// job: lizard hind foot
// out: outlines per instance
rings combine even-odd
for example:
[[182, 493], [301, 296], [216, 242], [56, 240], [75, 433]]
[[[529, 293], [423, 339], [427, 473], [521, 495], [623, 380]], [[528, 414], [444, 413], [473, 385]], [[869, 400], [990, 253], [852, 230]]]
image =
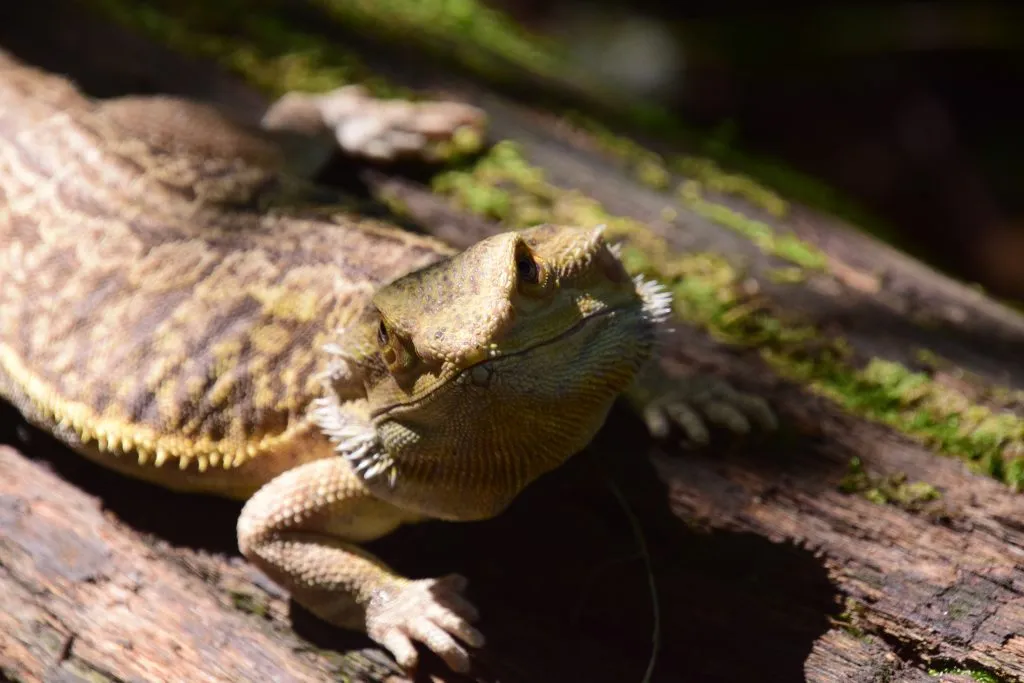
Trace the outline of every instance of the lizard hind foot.
[[470, 624], [478, 618], [478, 611], [462, 594], [467, 584], [466, 578], [458, 575], [449, 575], [442, 578], [410, 581], [397, 588], [382, 590], [372, 599], [366, 614], [367, 635], [390, 651], [400, 666], [407, 670], [415, 669], [419, 657], [413, 642], [419, 642], [436, 654], [454, 671], [464, 673], [470, 669], [470, 656], [462, 643], [475, 648], [484, 646], [484, 635]]
[[770, 432], [778, 427], [777, 418], [767, 402], [761, 397], [740, 392], [724, 381], [709, 375], [696, 375], [685, 380], [673, 389], [644, 403], [641, 413], [650, 433], [656, 438], [666, 438], [674, 427], [680, 429], [690, 442], [701, 445], [707, 444], [710, 439], [708, 423], [742, 434], [749, 432], [754, 424]]

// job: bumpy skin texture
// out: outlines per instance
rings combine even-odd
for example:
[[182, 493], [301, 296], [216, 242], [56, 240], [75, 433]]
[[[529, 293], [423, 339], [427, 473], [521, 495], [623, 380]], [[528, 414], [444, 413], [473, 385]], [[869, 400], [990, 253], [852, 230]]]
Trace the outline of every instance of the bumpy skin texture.
[[[483, 127], [480, 111], [450, 103], [379, 103], [359, 91], [289, 96], [268, 112], [263, 133], [231, 122], [210, 107], [171, 98], [127, 98], [97, 104], [64, 81], [0, 55], [0, 394], [86, 456], [121, 472], [169, 487], [248, 499], [237, 525], [240, 550], [306, 607], [332, 624], [364, 630], [410, 668], [418, 660], [414, 642], [425, 644], [458, 671], [469, 667], [466, 647], [484, 644], [460, 576], [410, 581], [355, 545], [419, 519], [479, 520], [500, 513], [525, 486], [582, 448], [596, 433], [616, 396], [630, 391], [655, 427], [674, 419], [692, 431], [703, 423], [691, 408], [630, 386], [655, 349], [658, 324], [668, 315], [668, 299], [655, 285], [631, 279], [596, 231], [550, 225], [497, 235], [459, 254], [439, 243], [331, 206], [314, 205], [315, 190], [294, 174], [316, 168], [330, 134], [350, 152], [384, 157], [434, 149], [439, 140]], [[767, 414], [755, 400], [724, 400], [718, 391], [705, 415], [740, 427]]]
[[[434, 262], [451, 253], [446, 246], [343, 211], [322, 212], [264, 208], [290, 198], [289, 179], [278, 174], [272, 146], [204, 110], [197, 125], [195, 106], [168, 99], [154, 100], [146, 112], [139, 101], [94, 104], [79, 96], [67, 82], [0, 60], [0, 271], [5, 274], [0, 294], [0, 360], [6, 393], [39, 420], [59, 426], [70, 436], [108, 452], [141, 455], [140, 475], [177, 488], [248, 495], [271, 477], [303, 461], [331, 454], [306, 417], [308, 404], [321, 390], [316, 374], [326, 368], [322, 345], [364, 307], [374, 290], [397, 275]], [[128, 459], [103, 459], [131, 469]]]

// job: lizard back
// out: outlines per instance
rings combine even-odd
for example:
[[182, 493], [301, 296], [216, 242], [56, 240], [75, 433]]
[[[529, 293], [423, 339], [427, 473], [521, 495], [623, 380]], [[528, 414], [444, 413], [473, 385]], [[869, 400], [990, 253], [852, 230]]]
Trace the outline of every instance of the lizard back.
[[[265, 201], [291, 180], [246, 149], [264, 142], [229, 124], [199, 117], [216, 140], [203, 139], [203, 130], [181, 139], [156, 126], [148, 136], [144, 119], [126, 126], [125, 111], [89, 100], [64, 79], [27, 67], [0, 52], [0, 392], [30, 417], [78, 447], [137, 455], [140, 464], [176, 459], [181, 469], [232, 468], [283, 449], [310, 428], [305, 409], [320, 391], [317, 375], [325, 365], [320, 349], [333, 334], [362, 310], [377, 286], [450, 254], [443, 244], [344, 211], [274, 208]], [[169, 99], [151, 110], [188, 119], [200, 110]]]

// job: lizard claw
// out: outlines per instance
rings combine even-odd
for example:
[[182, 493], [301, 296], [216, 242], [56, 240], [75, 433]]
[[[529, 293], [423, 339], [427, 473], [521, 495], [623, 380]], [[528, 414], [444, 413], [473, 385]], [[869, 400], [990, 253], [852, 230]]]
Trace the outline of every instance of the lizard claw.
[[766, 401], [760, 397], [740, 392], [724, 381], [707, 375], [699, 375], [687, 379], [683, 386], [646, 402], [642, 409], [642, 416], [651, 434], [657, 438], [665, 438], [674, 426], [681, 429], [690, 441], [702, 445], [708, 443], [710, 438], [707, 422], [740, 434], [747, 433], [755, 424], [768, 431], [777, 429], [777, 419]]
[[367, 609], [366, 624], [368, 635], [391, 652], [400, 666], [408, 670], [415, 669], [419, 657], [413, 642], [421, 642], [439, 656], [454, 671], [464, 673], [470, 669], [469, 654], [459, 641], [473, 647], [482, 647], [485, 641], [484, 635], [469, 623], [478, 619], [478, 611], [462, 594], [468, 581], [460, 575], [449, 575], [439, 579], [427, 579], [406, 582], [395, 590], [384, 590], [374, 597]]

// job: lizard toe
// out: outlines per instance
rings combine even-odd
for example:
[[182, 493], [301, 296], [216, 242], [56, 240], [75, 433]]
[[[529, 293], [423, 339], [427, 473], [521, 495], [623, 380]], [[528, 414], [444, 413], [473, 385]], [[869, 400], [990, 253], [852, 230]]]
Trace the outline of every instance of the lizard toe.
[[702, 411], [710, 422], [738, 434], [744, 434], [750, 431], [750, 422], [741, 410], [733, 403], [726, 400], [717, 399], [709, 401], [702, 406]]
[[683, 431], [687, 439], [696, 444], [707, 444], [710, 440], [710, 435], [703, 419], [698, 410], [685, 401], [670, 399], [650, 404], [645, 411], [644, 417], [649, 431], [655, 438], [662, 439], [667, 438], [673, 428], [678, 428]]
[[395, 659], [399, 666], [408, 671], [415, 669], [418, 663], [418, 654], [411, 638], [403, 631], [397, 629], [393, 629], [380, 636], [378, 642], [390, 652]]
[[469, 670], [470, 666], [469, 656], [467, 652], [446, 630], [433, 620], [424, 616], [410, 622], [409, 629], [416, 639], [437, 655], [454, 671], [463, 673]]

